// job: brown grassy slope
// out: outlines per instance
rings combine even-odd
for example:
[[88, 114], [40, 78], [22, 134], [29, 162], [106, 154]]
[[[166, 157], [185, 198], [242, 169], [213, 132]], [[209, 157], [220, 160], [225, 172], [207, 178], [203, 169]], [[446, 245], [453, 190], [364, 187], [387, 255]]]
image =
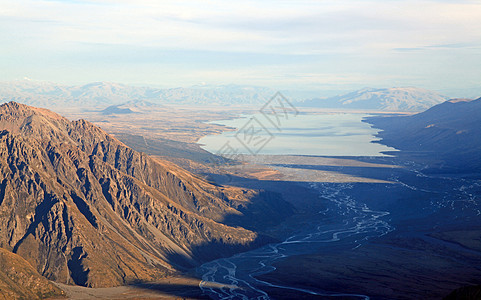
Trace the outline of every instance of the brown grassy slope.
[[58, 288], [43, 277], [25, 260], [19, 256], [4, 249], [0, 248], [0, 299], [42, 299], [52, 297], [63, 297], [64, 293]]

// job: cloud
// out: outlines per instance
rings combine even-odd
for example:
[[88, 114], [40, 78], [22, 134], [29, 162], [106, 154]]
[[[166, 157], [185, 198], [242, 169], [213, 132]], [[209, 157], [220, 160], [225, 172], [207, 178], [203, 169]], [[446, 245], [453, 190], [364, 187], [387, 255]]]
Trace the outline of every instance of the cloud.
[[414, 47], [410, 48], [395, 48], [392, 50], [399, 51], [416, 51], [425, 50], [425, 48], [421, 47]]
[[[218, 0], [196, 1], [113, 0], [83, 1], [26, 0], [10, 1], [0, 0], [0, 65], [9, 77], [21, 70], [31, 70], [36, 74], [43, 74], [41, 69], [50, 66], [66, 66], [77, 71], [79, 80], [88, 80], [88, 75], [81, 68], [108, 68], [130, 72], [147, 83], [152, 81], [145, 72], [149, 63], [158, 68], [167, 67], [197, 74], [209, 74], [210, 82], [225, 80], [222, 72], [227, 72], [233, 81], [272, 76], [265, 82], [272, 82], [273, 72], [266, 72], [266, 68], [279, 69], [277, 78], [287, 84], [290, 74], [315, 84], [310, 74], [335, 74], [336, 81], [353, 82], [350, 78], [366, 79], [366, 85], [376, 85], [367, 81], [387, 77], [387, 66], [399, 74], [399, 80], [406, 80], [408, 72], [414, 81], [433, 72], [442, 70], [441, 59], [459, 60], [467, 76], [479, 75], [476, 52], [481, 40], [481, 24], [479, 20], [481, 5], [478, 1], [373, 1], [322, 1], [314, 0], [284, 1], [222, 1]], [[66, 67], [56, 67], [57, 78], [66, 78], [62, 73]], [[293, 76], [292, 83], [297, 85], [302, 83]], [[185, 74], [185, 82], [190, 82], [192, 76]], [[429, 62], [429, 69], [418, 69]], [[178, 81], [182, 84], [182, 74], [178, 73]], [[115, 72], [102, 72], [110, 76]], [[156, 73], [155, 80], [162, 80]], [[245, 73], [244, 66], [251, 70]]]
[[479, 43], [461, 43], [449, 44], [431, 45], [425, 47], [427, 48], [443, 48], [450, 49], [469, 48], [478, 48], [481, 46], [481, 42]]
[[[463, 42], [478, 37], [481, 28], [475, 12], [481, 6], [473, 4], [438, 3], [427, 1], [258, 1], [231, 2], [227, 1], [95, 1], [20, 1], [2, 12], [3, 16], [15, 17], [26, 27], [30, 24], [30, 32], [45, 40], [57, 43], [68, 42], [114, 43], [161, 47], [168, 49], [189, 49], [278, 53], [316, 53], [330, 51], [345, 51], [348, 46], [356, 50], [368, 47], [382, 48], [382, 41], [401, 44], [396, 48], [413, 48], [412, 44], [427, 40], [431, 44], [450, 42]], [[46, 32], [38, 22], [49, 22], [58, 26]], [[469, 26], [471, 30], [458, 30]]]

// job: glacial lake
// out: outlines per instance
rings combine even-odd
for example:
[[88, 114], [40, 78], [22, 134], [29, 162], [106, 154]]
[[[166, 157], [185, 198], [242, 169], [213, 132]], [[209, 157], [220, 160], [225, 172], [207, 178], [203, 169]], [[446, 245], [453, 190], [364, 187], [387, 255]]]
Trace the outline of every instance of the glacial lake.
[[385, 151], [396, 151], [396, 149], [373, 142], [378, 140], [375, 136], [379, 130], [372, 128], [370, 124], [361, 121], [370, 114], [340, 113], [318, 114], [300, 113], [296, 116], [290, 115], [275, 118], [271, 115], [264, 115], [259, 113], [254, 115], [244, 115], [236, 119], [209, 122], [237, 129], [233, 131], [226, 131], [221, 134], [205, 136], [198, 141], [203, 149], [215, 154], [223, 154], [228, 157], [231, 153], [246, 154], [291, 155], [338, 156], [386, 156]]

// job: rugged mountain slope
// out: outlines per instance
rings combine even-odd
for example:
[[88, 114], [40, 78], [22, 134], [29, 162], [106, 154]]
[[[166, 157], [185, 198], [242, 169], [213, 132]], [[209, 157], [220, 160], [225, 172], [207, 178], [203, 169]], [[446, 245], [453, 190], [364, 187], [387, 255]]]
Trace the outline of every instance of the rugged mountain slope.
[[0, 248], [0, 299], [43, 299], [49, 297], [57, 297], [57, 299], [65, 296], [63, 292], [53, 284], [43, 277], [25, 260], [19, 256], [4, 249]]
[[460, 99], [454, 99], [435, 106], [424, 112], [412, 116], [390, 117], [377, 117], [366, 120], [382, 130], [378, 135], [382, 143], [399, 149], [427, 155], [431, 157], [443, 159], [451, 166], [480, 170], [481, 164], [481, 98], [476, 100]]
[[303, 102], [302, 106], [329, 108], [364, 109], [391, 111], [422, 111], [442, 102], [448, 98], [434, 92], [419, 88], [409, 87], [411, 88], [388, 88], [380, 89], [368, 88], [356, 91], [343, 95], [332, 97], [325, 99], [314, 99]]
[[[50, 111], [11, 102], [0, 106], [0, 172], [0, 246], [22, 256], [44, 276], [59, 282], [97, 287], [118, 285], [133, 281], [154, 279], [176, 270], [181, 266], [190, 266], [200, 261], [227, 254], [253, 244], [259, 238], [255, 232], [239, 227], [233, 227], [220, 223], [234, 216], [242, 216], [242, 208], [259, 205], [251, 201], [257, 198], [263, 208], [266, 203], [256, 191], [214, 186], [171, 164], [157, 160], [129, 148], [97, 127], [83, 120], [72, 122]], [[274, 196], [270, 201], [278, 204], [279, 211], [273, 215], [280, 218], [290, 213], [290, 206]], [[264, 216], [268, 217], [270, 212], [264, 209]]]

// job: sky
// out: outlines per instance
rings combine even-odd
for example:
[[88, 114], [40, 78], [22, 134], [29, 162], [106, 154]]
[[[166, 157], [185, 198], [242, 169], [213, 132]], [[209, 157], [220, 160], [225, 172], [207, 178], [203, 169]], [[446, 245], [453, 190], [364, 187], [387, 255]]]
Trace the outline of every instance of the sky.
[[414, 86], [441, 91], [453, 91], [481, 90], [481, 1], [404, 1], [400, 0], [346, 1], [269, 0], [261, 1], [161, 1], [157, 0], [113, 1], [0, 0], [0, 81], [29, 78], [67, 84], [79, 84], [97, 81], [104, 81], [163, 87], [232, 84], [264, 86], [279, 89], [332, 91], [351, 90], [364, 87], [385, 87]]

